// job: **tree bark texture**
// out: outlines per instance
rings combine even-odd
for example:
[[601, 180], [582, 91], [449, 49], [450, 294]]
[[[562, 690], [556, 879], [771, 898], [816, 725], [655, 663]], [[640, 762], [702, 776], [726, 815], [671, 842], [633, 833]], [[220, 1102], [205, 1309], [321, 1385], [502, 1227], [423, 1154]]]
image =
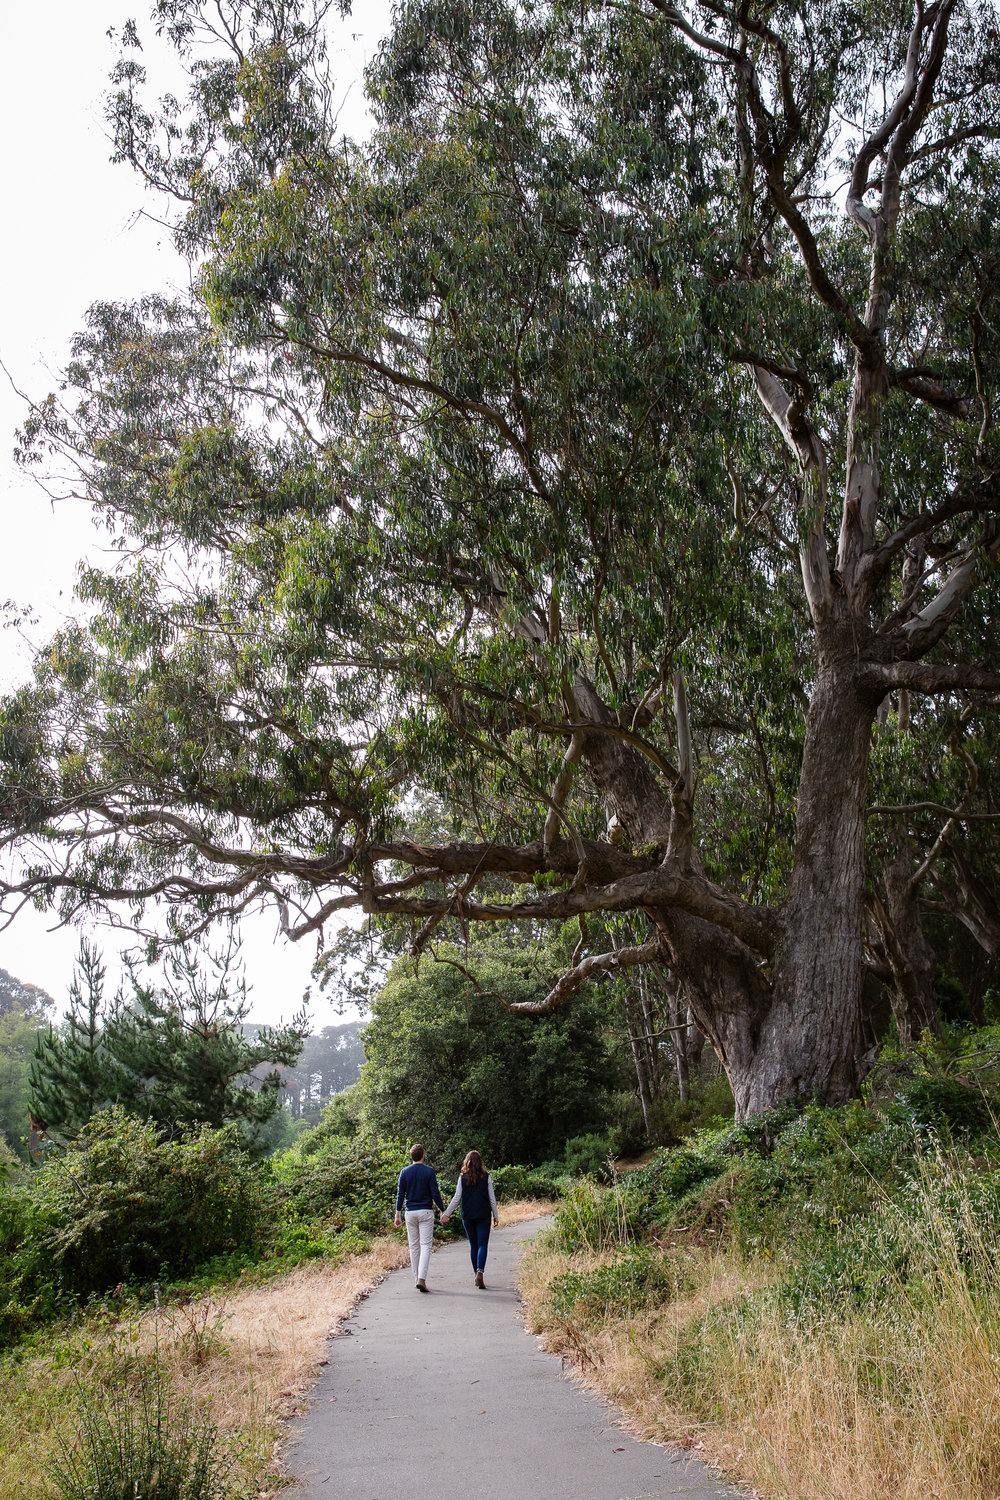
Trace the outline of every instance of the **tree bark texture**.
[[794, 863], [788, 899], [783, 910], [769, 1001], [754, 1027], [745, 1027], [738, 1050], [730, 1045], [725, 1060], [740, 1119], [787, 1099], [844, 1102], [857, 1091], [862, 1053], [863, 923], [865, 883], [864, 822], [870, 736], [878, 701], [857, 691], [852, 663], [822, 665], [809, 708], [800, 789]]

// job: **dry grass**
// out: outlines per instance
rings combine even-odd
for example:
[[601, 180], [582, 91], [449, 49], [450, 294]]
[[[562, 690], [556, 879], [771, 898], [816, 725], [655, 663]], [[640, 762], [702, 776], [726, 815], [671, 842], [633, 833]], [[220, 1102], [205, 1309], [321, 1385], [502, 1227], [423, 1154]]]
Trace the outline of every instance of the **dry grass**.
[[264, 1495], [274, 1487], [284, 1420], [298, 1409], [325, 1355], [326, 1342], [340, 1321], [388, 1272], [408, 1261], [406, 1242], [394, 1236], [378, 1239], [369, 1253], [347, 1257], [337, 1265], [312, 1264], [260, 1285], [239, 1286], [221, 1296], [203, 1295], [180, 1307], [169, 1307], [113, 1322], [95, 1321], [68, 1333], [36, 1356], [23, 1359], [0, 1375], [0, 1500], [39, 1500], [51, 1493], [44, 1469], [59, 1442], [71, 1437], [75, 1429], [74, 1394], [78, 1381], [90, 1388], [126, 1381], [155, 1358], [176, 1389], [200, 1407], [210, 1407], [213, 1420], [235, 1446], [241, 1480]]
[[[376, 1240], [370, 1251], [332, 1264], [314, 1262], [262, 1284], [247, 1284], [136, 1315], [115, 1317], [104, 1312], [39, 1342], [39, 1351], [0, 1367], [0, 1500], [45, 1500], [53, 1493], [45, 1468], [59, 1445], [73, 1439], [76, 1428], [75, 1394], [80, 1385], [91, 1391], [134, 1380], [139, 1371], [157, 1361], [179, 1393], [206, 1409], [237, 1452], [239, 1477], [250, 1490], [266, 1496], [280, 1483], [283, 1422], [301, 1408], [325, 1355], [328, 1338], [355, 1306], [388, 1272], [409, 1262], [404, 1236], [393, 1234]], [[553, 1204], [514, 1200], [501, 1206], [501, 1224], [518, 1224], [552, 1211]]]
[[765, 1496], [796, 1500], [997, 1500], [1000, 1495], [1000, 1228], [969, 1216], [957, 1237], [930, 1211], [921, 1230], [925, 1275], [887, 1289], [884, 1302], [873, 1312], [854, 1311], [797, 1323], [770, 1287], [774, 1271], [724, 1252], [694, 1254], [688, 1269], [693, 1290], [683, 1299], [629, 1319], [578, 1302], [571, 1318], [557, 1318], [546, 1296], [553, 1277], [567, 1270], [588, 1270], [613, 1256], [567, 1255], [541, 1245], [522, 1262], [522, 1286], [531, 1325], [549, 1347], [571, 1359], [582, 1382], [619, 1406], [627, 1427], [640, 1437], [681, 1444]]
[[500, 1219], [501, 1227], [514, 1225], [553, 1214], [557, 1204], [549, 1200], [528, 1200], [514, 1200], [500, 1204]]

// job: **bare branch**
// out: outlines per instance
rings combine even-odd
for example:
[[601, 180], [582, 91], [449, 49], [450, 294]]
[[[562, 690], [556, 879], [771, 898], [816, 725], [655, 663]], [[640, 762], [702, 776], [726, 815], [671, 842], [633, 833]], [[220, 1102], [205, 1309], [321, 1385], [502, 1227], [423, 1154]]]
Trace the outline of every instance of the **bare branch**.
[[[543, 834], [543, 848], [547, 858], [556, 840], [560, 823], [567, 823], [562, 812], [571, 786], [576, 766], [583, 752], [585, 742], [583, 733], [577, 729], [572, 735], [550, 798]], [[581, 844], [581, 864], [584, 858]]]

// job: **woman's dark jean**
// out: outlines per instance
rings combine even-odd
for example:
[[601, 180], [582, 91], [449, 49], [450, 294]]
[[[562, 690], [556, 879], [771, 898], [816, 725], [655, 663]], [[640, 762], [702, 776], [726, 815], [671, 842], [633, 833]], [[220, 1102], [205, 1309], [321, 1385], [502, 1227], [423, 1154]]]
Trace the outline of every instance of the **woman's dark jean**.
[[472, 1264], [474, 1271], [483, 1271], [486, 1263], [491, 1224], [491, 1219], [464, 1221], [469, 1243]]

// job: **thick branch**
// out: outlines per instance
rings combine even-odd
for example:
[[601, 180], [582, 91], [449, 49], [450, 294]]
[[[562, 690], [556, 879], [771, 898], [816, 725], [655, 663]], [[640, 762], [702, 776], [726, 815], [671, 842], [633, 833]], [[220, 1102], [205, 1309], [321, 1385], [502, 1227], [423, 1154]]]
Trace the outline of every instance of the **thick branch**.
[[911, 661], [903, 661], [892, 663], [867, 665], [861, 672], [868, 686], [881, 687], [886, 691], [902, 688], [928, 694], [953, 691], [977, 691], [1000, 692], [1000, 674], [969, 664], [960, 663], [943, 665]]
[[814, 621], [822, 619], [829, 609], [833, 595], [829, 561], [824, 536], [824, 519], [827, 496], [827, 466], [824, 445], [802, 414], [802, 398], [792, 398], [781, 382], [768, 368], [755, 363], [753, 370], [756, 387], [763, 406], [798, 462], [804, 491], [803, 502], [808, 508], [806, 537], [800, 548], [800, 560], [806, 593]]
[[639, 965], [663, 962], [666, 950], [660, 939], [656, 938], [644, 944], [632, 947], [617, 949], [597, 955], [591, 955], [562, 974], [545, 997], [541, 1001], [503, 1002], [510, 1013], [522, 1015], [541, 1015], [554, 1010], [587, 979], [596, 974]]
[[[662, 868], [631, 874], [602, 886], [591, 885], [558, 892], [529, 901], [499, 902], [456, 901], [454, 897], [384, 897], [374, 879], [365, 891], [364, 910], [374, 913], [418, 916], [459, 915], [471, 920], [562, 920], [593, 911], [618, 911], [677, 907], [735, 935], [751, 949], [766, 956], [772, 952], [777, 930], [777, 916], [770, 908], [751, 905], [721, 890], [701, 875], [680, 873]], [[420, 863], [426, 868], [438, 862], [452, 864], [450, 848], [436, 851], [420, 850]], [[514, 851], [480, 846], [480, 860], [485, 871], [491, 870], [493, 854], [507, 855], [506, 864]], [[484, 859], [483, 849], [491, 851]]]

